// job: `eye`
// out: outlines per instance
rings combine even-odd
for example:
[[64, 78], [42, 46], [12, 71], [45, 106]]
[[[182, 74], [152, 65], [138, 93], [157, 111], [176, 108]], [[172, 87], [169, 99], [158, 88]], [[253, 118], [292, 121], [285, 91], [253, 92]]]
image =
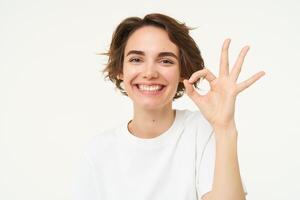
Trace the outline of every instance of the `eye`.
[[128, 61], [131, 62], [136, 63], [141, 61], [141, 59], [137, 58], [132, 58]]
[[174, 64], [174, 62], [170, 60], [166, 59], [164, 59], [160, 61], [164, 64]]

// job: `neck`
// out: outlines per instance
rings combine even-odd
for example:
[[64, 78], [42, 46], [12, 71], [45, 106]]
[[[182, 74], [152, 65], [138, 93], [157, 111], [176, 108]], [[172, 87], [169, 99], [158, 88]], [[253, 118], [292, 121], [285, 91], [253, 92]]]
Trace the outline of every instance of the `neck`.
[[129, 122], [128, 127], [129, 131], [134, 135], [141, 138], [153, 138], [158, 136], [170, 128], [175, 118], [175, 110], [172, 109], [172, 105], [169, 106], [162, 109], [152, 110], [148, 110], [137, 108], [135, 106], [133, 119]]

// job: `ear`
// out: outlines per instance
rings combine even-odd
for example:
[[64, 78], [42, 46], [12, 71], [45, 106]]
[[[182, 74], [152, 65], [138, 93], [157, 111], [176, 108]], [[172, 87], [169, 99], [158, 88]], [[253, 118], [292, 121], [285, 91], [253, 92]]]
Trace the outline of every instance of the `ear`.
[[117, 78], [121, 80], [123, 80], [123, 74], [121, 73], [117, 75]]

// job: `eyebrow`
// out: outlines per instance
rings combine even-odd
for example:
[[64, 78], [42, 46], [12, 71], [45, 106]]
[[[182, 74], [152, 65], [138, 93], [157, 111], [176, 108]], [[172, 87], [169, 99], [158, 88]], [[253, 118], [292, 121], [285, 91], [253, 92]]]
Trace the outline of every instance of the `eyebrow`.
[[[173, 57], [178, 60], [177, 56], [173, 53], [171, 52], [160, 52], [158, 55], [158, 57], [170, 56]], [[126, 55], [126, 57], [131, 54], [136, 54], [145, 56], [144, 55], [146, 54], [142, 51], [134, 50], [129, 51]]]

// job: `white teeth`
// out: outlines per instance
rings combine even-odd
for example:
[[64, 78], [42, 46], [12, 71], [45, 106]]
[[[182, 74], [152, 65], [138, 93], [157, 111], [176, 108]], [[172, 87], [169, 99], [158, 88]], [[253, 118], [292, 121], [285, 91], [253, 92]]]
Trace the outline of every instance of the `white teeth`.
[[162, 87], [162, 85], [154, 85], [148, 86], [150, 85], [138, 85], [138, 88], [143, 91], [157, 91], [161, 89]]

